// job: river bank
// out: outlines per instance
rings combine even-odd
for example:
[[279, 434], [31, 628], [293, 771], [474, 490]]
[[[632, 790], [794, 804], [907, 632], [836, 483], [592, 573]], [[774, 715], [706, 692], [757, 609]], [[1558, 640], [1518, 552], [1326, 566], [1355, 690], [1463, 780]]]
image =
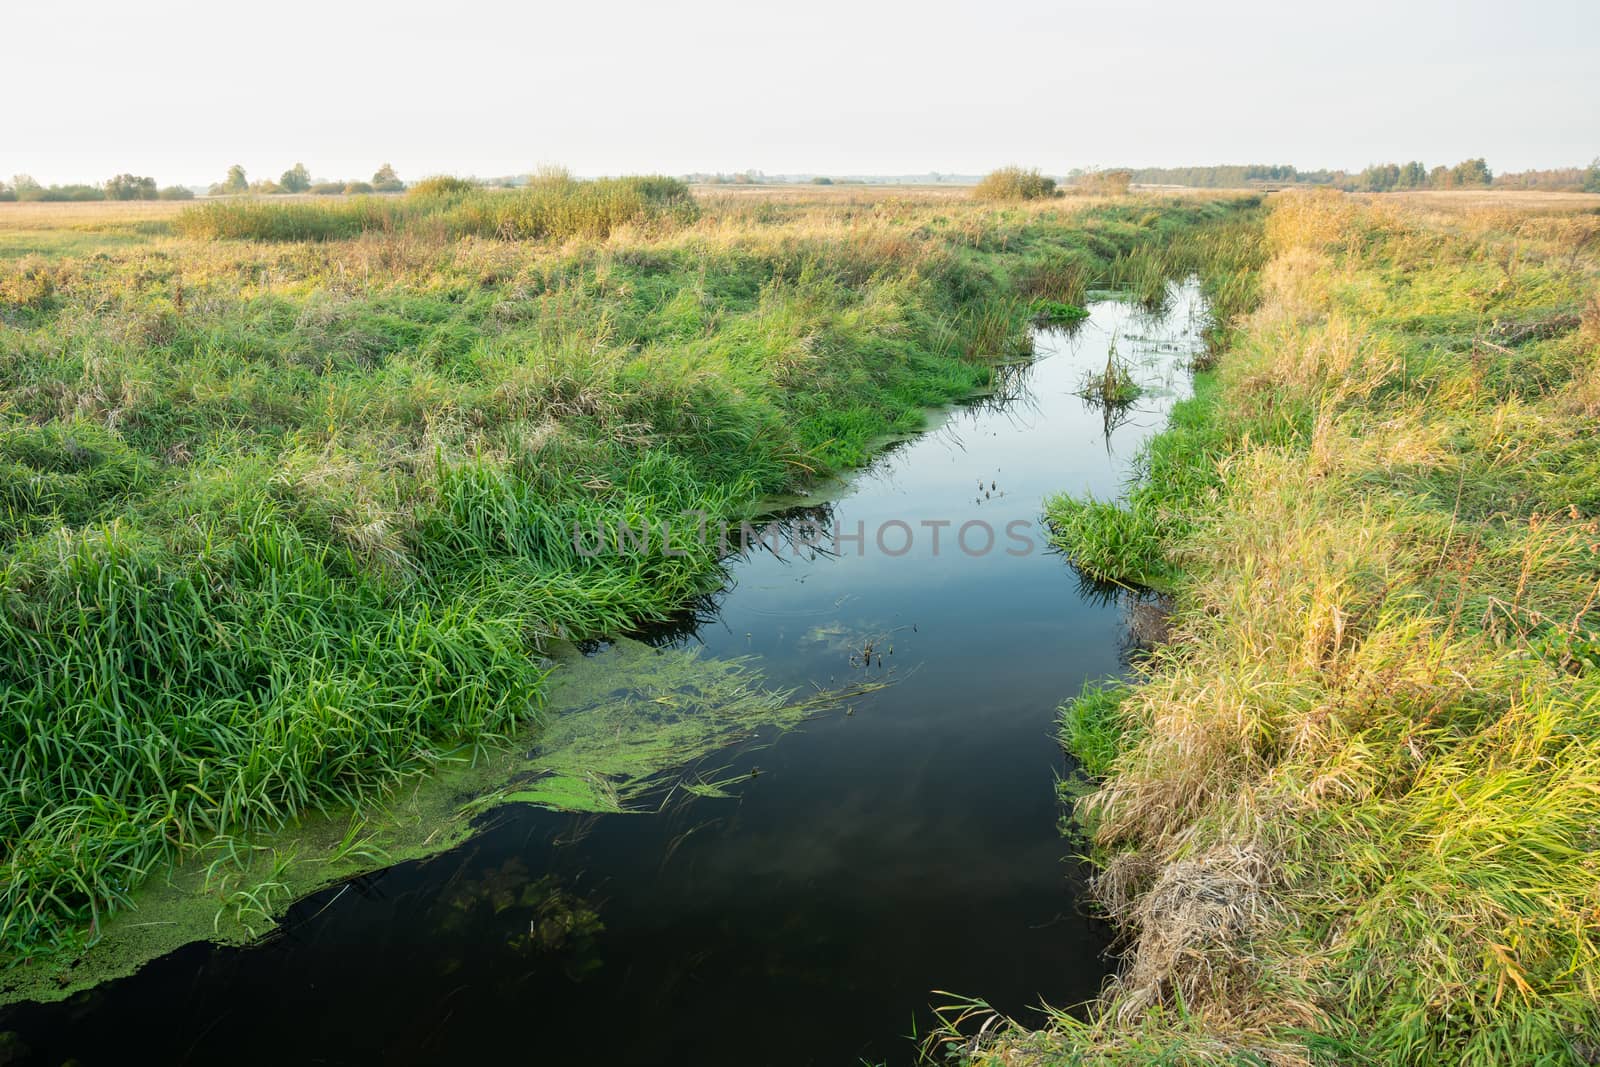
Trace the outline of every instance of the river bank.
[[1049, 507], [1062, 547], [1088, 575], [1158, 581], [1175, 594], [1170, 636], [1127, 684], [1097, 691], [1064, 708], [1065, 737], [1106, 774], [1075, 808], [1099, 852], [1098, 896], [1130, 941], [1120, 974], [1088, 1016], [989, 1042], [948, 1034], [948, 1047], [991, 1063], [1593, 1063], [1600, 1047], [1600, 860], [1593, 833], [1600, 810], [1600, 324], [1600, 222], [1588, 207], [1291, 193], [1273, 197], [1259, 307], [1238, 324], [1215, 375], [1148, 450], [1143, 477], [1120, 502], [1063, 496]]

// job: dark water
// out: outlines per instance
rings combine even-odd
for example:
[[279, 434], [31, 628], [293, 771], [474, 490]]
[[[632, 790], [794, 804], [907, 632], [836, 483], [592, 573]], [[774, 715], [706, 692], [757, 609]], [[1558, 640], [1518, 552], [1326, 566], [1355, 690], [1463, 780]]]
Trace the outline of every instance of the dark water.
[[[191, 945], [133, 975], [57, 1005], [22, 1005], [0, 1012], [0, 1031], [13, 1030], [40, 1063], [373, 1063], [545, 1062], [767, 1064], [909, 1063], [939, 989], [979, 997], [1025, 1021], [1038, 1003], [1073, 1004], [1095, 995], [1108, 971], [1107, 929], [1082, 906], [1086, 870], [1059, 831], [1055, 780], [1068, 769], [1052, 734], [1056, 705], [1088, 681], [1122, 669], [1127, 605], [1087, 587], [1041, 542], [1040, 500], [1061, 489], [1116, 493], [1135, 450], [1188, 384], [1182, 367], [1198, 343], [1198, 295], [1183, 287], [1160, 318], [1106, 301], [1074, 332], [1041, 332], [1035, 362], [1019, 372], [1006, 397], [951, 411], [938, 428], [893, 448], [815, 511], [850, 535], [863, 522], [867, 544], [811, 559], [762, 552], [734, 566], [734, 582], [698, 627], [670, 639], [705, 644], [708, 655], [753, 655], [771, 685], [807, 685], [891, 676], [896, 683], [777, 740], [766, 737], [712, 757], [719, 779], [759, 768], [734, 799], [689, 799], [658, 814], [576, 818], [524, 807], [501, 811], [469, 844], [430, 860], [399, 865], [299, 902], [271, 943], [242, 950]], [[1113, 340], [1148, 392], [1117, 427], [1073, 394], [1086, 370], [1102, 367]], [[970, 555], [955, 542], [959, 526], [983, 519], [997, 534], [993, 551]], [[911, 550], [893, 557], [874, 543], [881, 524], [897, 520], [911, 528]], [[950, 520], [935, 554], [926, 520]], [[885, 526], [886, 549], [899, 551], [906, 532]], [[965, 547], [983, 549], [983, 527], [970, 527]], [[1029, 554], [1005, 529], [1033, 540]]]

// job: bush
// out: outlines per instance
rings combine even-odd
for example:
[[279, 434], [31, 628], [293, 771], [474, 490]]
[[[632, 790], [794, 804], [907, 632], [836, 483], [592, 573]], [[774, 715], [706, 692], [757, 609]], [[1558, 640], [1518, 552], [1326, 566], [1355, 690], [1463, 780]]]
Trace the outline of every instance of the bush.
[[812, 179], [812, 184], [817, 185], [829, 186], [834, 184], [834, 180], [829, 177], [823, 176], [817, 176]]
[[1056, 196], [1056, 183], [1054, 179], [1041, 175], [1038, 170], [1010, 166], [990, 172], [973, 189], [973, 198], [987, 200], [1028, 200]]
[[409, 188], [409, 196], [417, 197], [453, 196], [473, 192], [479, 188], [478, 184], [468, 179], [447, 175], [438, 175], [424, 178]]
[[317, 183], [311, 186], [309, 192], [316, 195], [339, 195], [345, 193], [346, 183], [336, 181]]
[[346, 194], [353, 195], [370, 194], [375, 191], [373, 186], [366, 182], [357, 181], [344, 184], [342, 191]]
[[1114, 169], [1116, 170], [1094, 171], [1084, 175], [1076, 184], [1078, 188], [1085, 192], [1101, 195], [1123, 195], [1127, 193], [1132, 182], [1133, 172], [1127, 169]]
[[160, 189], [158, 196], [159, 200], [176, 201], [194, 199], [195, 195], [190, 188], [182, 186], [171, 186]]

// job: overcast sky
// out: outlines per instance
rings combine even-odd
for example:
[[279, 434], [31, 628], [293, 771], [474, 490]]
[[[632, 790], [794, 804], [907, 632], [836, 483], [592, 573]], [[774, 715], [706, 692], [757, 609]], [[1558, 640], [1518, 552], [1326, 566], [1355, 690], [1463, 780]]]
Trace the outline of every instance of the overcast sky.
[[1079, 166], [1278, 162], [1351, 168], [1418, 157], [1431, 165], [1484, 154], [1496, 171], [1584, 163], [1600, 153], [1600, 4], [1597, 0], [1347, 0], [1343, 2], [1151, 0], [1124, 2], [801, 0], [633, 0], [261, 3], [77, 0], [70, 5], [10, 4], [0, 20], [0, 70], [5, 70], [0, 175], [27, 172], [44, 182], [98, 181], [118, 171], [152, 174], [164, 184], [214, 182], [234, 161], [267, 178], [302, 160], [317, 177], [365, 177], [387, 160], [406, 178], [441, 172], [499, 176], [559, 162], [579, 173], [734, 171], [867, 173], [978, 172], [1012, 161], [1058, 173]]

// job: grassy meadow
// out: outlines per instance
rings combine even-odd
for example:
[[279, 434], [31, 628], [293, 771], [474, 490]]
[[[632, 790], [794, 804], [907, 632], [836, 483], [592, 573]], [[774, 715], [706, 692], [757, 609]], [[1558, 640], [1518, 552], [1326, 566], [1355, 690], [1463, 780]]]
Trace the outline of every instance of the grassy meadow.
[[1053, 1028], [974, 1044], [947, 1034], [950, 1049], [992, 1064], [1583, 1064], [1600, 1062], [1600, 198], [1427, 195], [1373, 198], [1293, 192], [1272, 196], [1261, 244], [1238, 255], [1265, 265], [1242, 273], [1215, 366], [1145, 454], [1140, 479], [1119, 502], [1059, 498], [1048, 505], [1058, 542], [1080, 569], [1097, 578], [1157, 586], [1173, 594], [1172, 635], [1126, 682], [1092, 690], [1063, 708], [1063, 738], [1099, 780], [1074, 809], [1103, 865], [1097, 893], [1128, 939], [1120, 973], [1085, 1019], [1061, 1014]]
[[0, 905], [0, 955], [10, 962], [93, 943], [105, 912], [123, 906], [151, 872], [220, 836], [274, 830], [301, 813], [379, 801], [398, 778], [495, 745], [536, 720], [547, 675], [539, 654], [552, 640], [596, 637], [669, 616], [722, 578], [715, 546], [688, 545], [684, 556], [579, 553], [572, 529], [663, 522], [689, 510], [737, 520], [771, 495], [863, 461], [883, 435], [919, 427], [925, 408], [985, 390], [1001, 363], [1024, 356], [1034, 307], [1079, 304], [1090, 286], [1153, 285], [1205, 253], [1205, 235], [1254, 217], [1254, 199], [1227, 196], [987, 203], [894, 189], [706, 196], [665, 178], [586, 183], [551, 174], [526, 191], [488, 192], [439, 183], [400, 197], [243, 200], [134, 205], [0, 205]]

